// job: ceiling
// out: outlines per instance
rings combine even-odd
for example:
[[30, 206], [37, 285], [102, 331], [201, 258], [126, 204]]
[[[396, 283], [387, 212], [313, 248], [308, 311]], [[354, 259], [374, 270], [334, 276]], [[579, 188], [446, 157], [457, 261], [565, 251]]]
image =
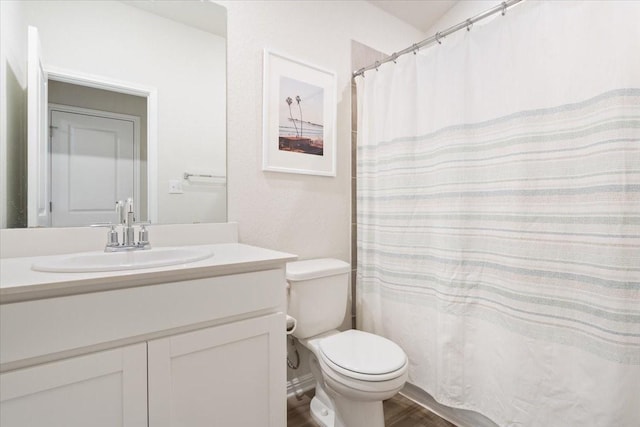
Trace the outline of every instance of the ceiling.
[[439, 19], [457, 3], [457, 0], [369, 0], [369, 2], [423, 32], [427, 32], [435, 23]]
[[[226, 35], [225, 8], [214, 3], [199, 1], [186, 1], [182, 2], [160, 1], [121, 0], [122, 2], [158, 15], [181, 22], [224, 37]], [[432, 27], [434, 23], [453, 7], [459, 1], [455, 0], [367, 0], [372, 4], [412, 26], [424, 33]]]
[[222, 37], [226, 37], [226, 8], [213, 2], [193, 1], [185, 1], [181, 2], [171, 1], [150, 1], [128, 0], [120, 0], [124, 3], [171, 20], [179, 22]]

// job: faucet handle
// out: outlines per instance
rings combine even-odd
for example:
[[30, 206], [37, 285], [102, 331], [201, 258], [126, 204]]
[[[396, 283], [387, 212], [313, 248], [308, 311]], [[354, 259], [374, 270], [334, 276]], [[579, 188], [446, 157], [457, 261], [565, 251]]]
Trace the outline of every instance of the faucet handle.
[[108, 232], [107, 242], [106, 247], [115, 247], [119, 246], [118, 233], [116, 229], [115, 228], [115, 224], [114, 226], [113, 224]]
[[90, 227], [106, 227], [110, 228], [107, 235], [107, 242], [106, 247], [115, 247], [119, 246], [118, 235], [116, 228], [118, 224], [108, 223], [99, 223], [95, 224], [91, 224]]
[[149, 246], [149, 233], [145, 226], [149, 224], [139, 224], [141, 225], [140, 229], [138, 233], [138, 244], [144, 246]]

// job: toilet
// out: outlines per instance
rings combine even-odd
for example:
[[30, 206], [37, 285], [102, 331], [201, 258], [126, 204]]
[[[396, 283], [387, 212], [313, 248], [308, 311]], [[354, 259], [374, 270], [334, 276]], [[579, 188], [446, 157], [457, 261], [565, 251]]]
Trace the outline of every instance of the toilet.
[[311, 416], [321, 427], [385, 427], [382, 401], [395, 395], [406, 383], [408, 372], [408, 359], [403, 350], [395, 343], [383, 337], [357, 330], [337, 331], [344, 319], [348, 299], [350, 266], [342, 260], [324, 258], [287, 263], [286, 274], [289, 290], [288, 314], [297, 320], [297, 324], [293, 334], [311, 353], [310, 365], [316, 384], [315, 396], [311, 403]]

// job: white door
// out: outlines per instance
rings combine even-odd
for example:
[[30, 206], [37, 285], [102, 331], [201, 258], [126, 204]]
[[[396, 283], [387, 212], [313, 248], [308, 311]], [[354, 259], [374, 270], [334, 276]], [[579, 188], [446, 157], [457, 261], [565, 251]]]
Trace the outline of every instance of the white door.
[[208, 427], [213, 426], [236, 427], [286, 427], [286, 379], [284, 319], [283, 313], [266, 316], [232, 323], [156, 340], [148, 342], [149, 427]]
[[29, 26], [28, 30], [27, 93], [27, 163], [27, 172], [28, 176], [27, 187], [27, 218], [29, 227], [45, 227], [50, 226], [49, 205], [50, 200], [49, 173], [50, 164], [49, 157], [49, 139], [47, 133], [47, 98], [48, 94], [47, 75], [42, 62], [40, 41], [37, 28]]
[[136, 128], [134, 119], [115, 118], [98, 116], [102, 112], [92, 112], [86, 109], [82, 112], [60, 111], [52, 107], [50, 111], [51, 137], [51, 220], [53, 227], [70, 226], [84, 226], [97, 223], [117, 222], [115, 211], [115, 202], [132, 196], [136, 202], [138, 196], [135, 183], [136, 177], [135, 134]]
[[44, 426], [51, 427], [113, 427], [117, 426], [130, 427], [147, 427], [147, 399], [146, 342], [125, 347], [62, 360], [0, 374], [0, 425], [5, 427]]

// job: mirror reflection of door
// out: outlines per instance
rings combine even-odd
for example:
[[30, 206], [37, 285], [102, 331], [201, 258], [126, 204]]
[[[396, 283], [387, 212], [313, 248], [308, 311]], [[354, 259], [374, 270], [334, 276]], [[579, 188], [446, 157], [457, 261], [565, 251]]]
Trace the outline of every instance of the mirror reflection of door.
[[140, 143], [139, 133], [140, 123], [137, 117], [100, 111], [51, 105], [50, 109], [51, 161], [51, 225], [55, 227], [68, 226], [83, 226], [98, 223], [117, 222], [114, 207], [116, 201], [132, 197], [139, 203]]

